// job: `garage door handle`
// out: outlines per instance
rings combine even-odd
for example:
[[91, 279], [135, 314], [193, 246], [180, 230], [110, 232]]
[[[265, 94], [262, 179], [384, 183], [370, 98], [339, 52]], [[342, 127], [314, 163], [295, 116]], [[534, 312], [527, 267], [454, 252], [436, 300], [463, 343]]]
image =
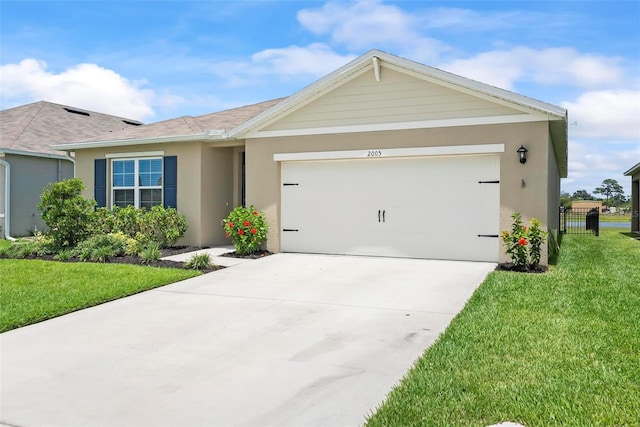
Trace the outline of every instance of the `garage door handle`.
[[497, 235], [483, 234], [479, 234], [476, 236], [480, 237], [484, 237], [497, 238], [500, 236], [496, 234]]
[[378, 222], [381, 222], [381, 210], [378, 210]]
[[498, 184], [501, 182], [498, 180], [492, 180], [488, 181], [478, 181], [479, 184]]
[[383, 210], [382, 215], [383, 222], [385, 222], [385, 218], [386, 210]]

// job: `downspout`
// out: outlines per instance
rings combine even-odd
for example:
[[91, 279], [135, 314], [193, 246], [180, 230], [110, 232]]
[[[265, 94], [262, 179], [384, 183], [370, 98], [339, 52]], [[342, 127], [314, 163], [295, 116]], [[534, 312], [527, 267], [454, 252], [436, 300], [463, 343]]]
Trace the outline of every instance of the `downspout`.
[[10, 241], [15, 241], [16, 239], [10, 236], [10, 164], [4, 160], [0, 158], [0, 165], [3, 165], [5, 169], [5, 201], [4, 208], [5, 212], [4, 231], [4, 238]]
[[65, 152], [67, 159], [72, 162], [73, 166], [73, 176], [75, 179], [76, 175], [76, 163], [74, 158], [72, 157], [71, 156], [70, 152]]

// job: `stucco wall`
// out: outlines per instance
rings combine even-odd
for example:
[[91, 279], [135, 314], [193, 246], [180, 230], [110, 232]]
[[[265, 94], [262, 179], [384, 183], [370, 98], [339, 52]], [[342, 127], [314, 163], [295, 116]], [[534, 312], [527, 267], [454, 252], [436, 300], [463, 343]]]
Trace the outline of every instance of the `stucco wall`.
[[[505, 143], [505, 151], [501, 156], [501, 194], [500, 230], [510, 229], [512, 212], [519, 211], [527, 222], [532, 216], [540, 219], [546, 229], [551, 208], [549, 204], [549, 131], [547, 122], [526, 123], [392, 131], [271, 138], [248, 139], [246, 143], [247, 183], [247, 202], [264, 211], [271, 225], [268, 240], [268, 250], [279, 251], [280, 247], [279, 205], [280, 201], [280, 164], [273, 160], [273, 154], [292, 152], [334, 151], [358, 149], [374, 149], [435, 146]], [[519, 162], [516, 150], [523, 144], [529, 151], [527, 163], [523, 165]], [[472, 209], [461, 200], [459, 209]], [[500, 261], [508, 261], [502, 247]], [[546, 249], [542, 259], [547, 260]]]
[[10, 232], [12, 236], [26, 236], [32, 234], [36, 228], [40, 230], [45, 230], [46, 226], [37, 208], [43, 190], [50, 183], [73, 177], [73, 162], [66, 160], [51, 158], [6, 154], [4, 160], [10, 164], [11, 175], [10, 180], [10, 223], [11, 228]]
[[[152, 144], [121, 147], [99, 148], [80, 150], [76, 151], [76, 176], [82, 180], [87, 188], [84, 193], [85, 197], [94, 198], [94, 159], [105, 159], [106, 154], [127, 153], [134, 157], [150, 152], [162, 151], [164, 156], [177, 156], [178, 162], [178, 172], [177, 207], [178, 211], [184, 214], [189, 222], [189, 228], [184, 237], [177, 243], [199, 246], [208, 244], [206, 239], [210, 237], [203, 228], [202, 185], [205, 180], [202, 174], [203, 170], [202, 163], [202, 142], [183, 142], [170, 144]], [[107, 182], [110, 187], [111, 162], [107, 161]], [[110, 191], [107, 191], [107, 205], [110, 204]]]

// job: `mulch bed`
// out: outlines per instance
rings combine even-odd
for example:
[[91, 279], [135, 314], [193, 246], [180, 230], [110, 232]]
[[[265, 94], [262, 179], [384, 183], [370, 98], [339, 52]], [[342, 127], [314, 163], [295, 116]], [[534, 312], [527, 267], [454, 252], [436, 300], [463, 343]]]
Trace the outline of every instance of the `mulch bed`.
[[272, 255], [273, 253], [269, 251], [263, 250], [264, 251], [260, 251], [254, 252], [250, 254], [244, 255], [240, 255], [235, 252], [236, 251], [233, 252], [225, 253], [220, 256], [225, 257], [240, 258], [249, 259], [257, 259], [262, 258], [266, 256]]
[[538, 265], [535, 269], [522, 270], [518, 268], [512, 263], [500, 263], [496, 268], [497, 271], [508, 271], [512, 272], [531, 273], [545, 273], [549, 270], [546, 266]]
[[[144, 263], [140, 257], [133, 255], [124, 255], [115, 257], [106, 260], [106, 263], [114, 263], [123, 264], [142, 265], [154, 267], [171, 268], [176, 268], [181, 269], [185, 268], [186, 262], [173, 261], [160, 259], [156, 261], [148, 263]], [[160, 249], [161, 257], [165, 257], [205, 249], [208, 247], [180, 246], [176, 246]], [[228, 257], [254, 259], [260, 258], [273, 254], [268, 251], [261, 251], [246, 255], [239, 255], [234, 252], [222, 254], [222, 256]], [[71, 258], [63, 261], [59, 260], [55, 260], [53, 255], [30, 255], [24, 259], [36, 259], [52, 261], [69, 262], [83, 262], [76, 258]], [[217, 266], [216, 268], [208, 269], [199, 270], [204, 273], [212, 272], [224, 268], [224, 266]]]

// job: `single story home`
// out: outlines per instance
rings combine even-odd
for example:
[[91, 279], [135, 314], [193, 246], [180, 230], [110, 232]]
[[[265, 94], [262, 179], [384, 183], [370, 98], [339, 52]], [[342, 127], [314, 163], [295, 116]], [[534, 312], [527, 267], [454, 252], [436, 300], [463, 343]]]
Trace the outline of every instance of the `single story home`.
[[587, 211], [592, 209], [597, 208], [600, 213], [604, 213], [607, 208], [603, 205], [602, 201], [590, 200], [576, 200], [571, 203], [571, 207], [574, 211], [579, 210], [587, 212]]
[[74, 159], [68, 153], [50, 148], [52, 144], [73, 140], [84, 139], [141, 125], [138, 121], [85, 110], [70, 106], [43, 101], [37, 102], [0, 111], [0, 237], [25, 236], [33, 233], [36, 229], [43, 230], [45, 225], [37, 208], [43, 189], [50, 183], [74, 177]]
[[[554, 236], [559, 228], [560, 179], [567, 176], [567, 113], [565, 109], [373, 49], [292, 96], [197, 117], [183, 117], [129, 129], [103, 137], [55, 145], [54, 149], [75, 152], [77, 174], [89, 188], [86, 195], [95, 198], [100, 205], [173, 206], [186, 215], [191, 226], [181, 243], [199, 246], [229, 244], [220, 223], [236, 205], [252, 205], [265, 213], [270, 225], [267, 248], [274, 251], [485, 261], [508, 261], [499, 237], [502, 230], [510, 229], [514, 212], [520, 212], [526, 221], [536, 216]], [[547, 263], [546, 249], [541, 262]]]
[[638, 163], [623, 174], [626, 176], [630, 176], [632, 185], [631, 192], [631, 231], [636, 233], [640, 233], [640, 163]]

